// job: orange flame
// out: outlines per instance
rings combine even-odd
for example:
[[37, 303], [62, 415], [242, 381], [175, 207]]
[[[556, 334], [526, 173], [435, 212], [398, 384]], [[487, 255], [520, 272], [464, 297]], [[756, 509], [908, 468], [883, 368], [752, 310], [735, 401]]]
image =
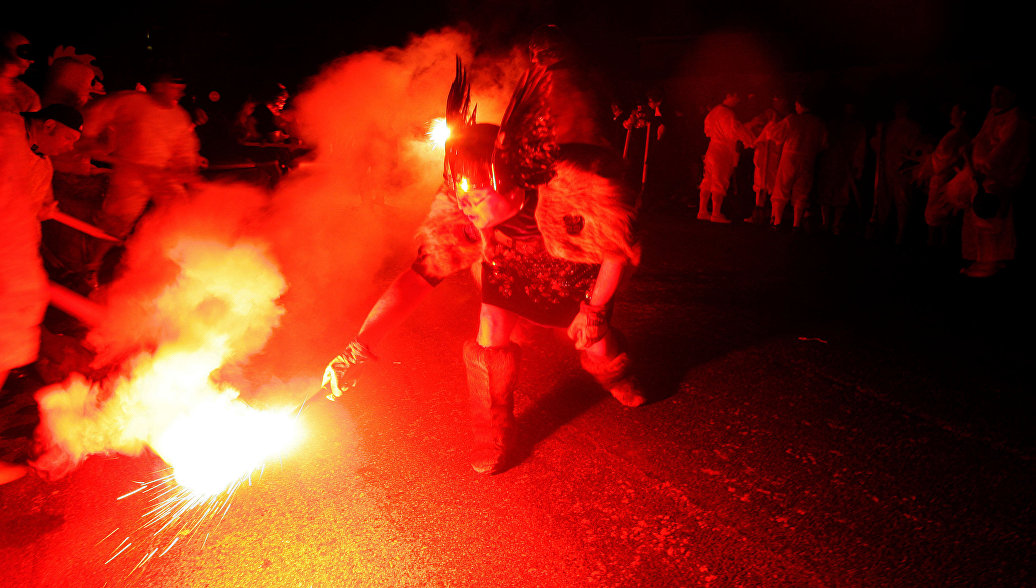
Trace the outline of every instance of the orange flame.
[[137, 327], [149, 331], [156, 350], [140, 352], [122, 365], [121, 375], [105, 384], [103, 396], [100, 385], [78, 377], [37, 394], [45, 426], [58, 444], [75, 462], [88, 455], [112, 450], [128, 454], [138, 454], [147, 444], [174, 468], [176, 481], [187, 490], [201, 497], [222, 493], [270, 459], [284, 454], [298, 442], [301, 433], [291, 409], [258, 411], [242, 402], [236, 389], [212, 377], [225, 365], [260, 349], [283, 312], [277, 301], [287, 287], [284, 280], [261, 246], [243, 242], [229, 246], [211, 241], [181, 238], [165, 252], [180, 270], [152, 301], [151, 323]]

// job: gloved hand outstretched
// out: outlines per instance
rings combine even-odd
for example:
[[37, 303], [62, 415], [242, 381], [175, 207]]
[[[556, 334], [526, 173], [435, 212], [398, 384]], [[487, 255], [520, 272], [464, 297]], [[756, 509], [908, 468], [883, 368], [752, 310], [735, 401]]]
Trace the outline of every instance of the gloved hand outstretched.
[[342, 353], [332, 359], [326, 368], [323, 377], [322, 388], [329, 393], [325, 396], [332, 401], [355, 386], [365, 363], [376, 358], [367, 346], [357, 340], [353, 340]]

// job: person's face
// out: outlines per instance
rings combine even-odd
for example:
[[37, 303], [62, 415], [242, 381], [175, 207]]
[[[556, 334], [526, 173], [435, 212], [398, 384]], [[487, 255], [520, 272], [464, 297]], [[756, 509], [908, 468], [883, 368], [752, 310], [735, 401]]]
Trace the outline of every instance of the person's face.
[[654, 98], [648, 98], [648, 106], [652, 109], [656, 109], [661, 103], [661, 101]]
[[36, 139], [39, 152], [48, 156], [55, 156], [71, 151], [82, 133], [51, 119], [43, 122], [42, 131]]
[[506, 196], [491, 188], [479, 188], [468, 190], [464, 190], [464, 181], [457, 188], [458, 204], [461, 211], [477, 229], [487, 229], [498, 225], [513, 217], [520, 210], [522, 203], [519, 197], [520, 190], [513, 190]]
[[13, 74], [13, 77], [17, 77], [25, 73], [33, 62], [30, 58], [30, 45], [28, 39], [19, 34], [11, 34], [5, 43], [5, 47], [14, 58], [5, 68], [5, 73]]
[[739, 94], [735, 93], [730, 93], [726, 95], [723, 103], [729, 107], [737, 106], [741, 102], [741, 98]]

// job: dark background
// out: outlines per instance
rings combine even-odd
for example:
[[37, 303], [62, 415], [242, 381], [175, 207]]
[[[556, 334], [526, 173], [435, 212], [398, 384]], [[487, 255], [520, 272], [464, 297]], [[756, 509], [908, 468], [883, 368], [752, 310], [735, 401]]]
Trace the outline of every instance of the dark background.
[[662, 0], [654, 2], [574, 1], [429, 0], [422, 2], [341, 3], [283, 2], [266, 8], [234, 2], [199, 2], [191, 0], [173, 5], [102, 3], [69, 7], [38, 5], [8, 8], [4, 26], [26, 33], [44, 58], [60, 43], [97, 56], [109, 89], [131, 88], [153, 61], [174, 63], [199, 81], [219, 80], [228, 85], [245, 85], [259, 79], [275, 79], [294, 86], [300, 83], [333, 58], [367, 48], [380, 48], [404, 43], [408, 36], [449, 25], [472, 27], [488, 50], [524, 44], [535, 26], [550, 22], [562, 26], [607, 71], [620, 79], [644, 77], [662, 79], [672, 74], [686, 48], [702, 35], [724, 30], [745, 33], [764, 40], [776, 63], [789, 70], [810, 71], [890, 64], [924, 64], [980, 60], [1009, 71], [1025, 66], [1030, 25], [1018, 9], [999, 2], [972, 3], [959, 0], [850, 0], [846, 1], [800, 0], [697, 2]]

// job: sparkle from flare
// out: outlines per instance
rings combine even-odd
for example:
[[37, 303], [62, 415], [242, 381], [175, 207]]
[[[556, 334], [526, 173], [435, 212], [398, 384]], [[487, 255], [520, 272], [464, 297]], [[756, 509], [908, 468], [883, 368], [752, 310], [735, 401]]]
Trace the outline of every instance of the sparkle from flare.
[[215, 496], [260, 468], [269, 460], [285, 455], [295, 447], [300, 437], [298, 422], [291, 413], [283, 411], [258, 411], [237, 400], [227, 400], [226, 396], [210, 398], [170, 425], [152, 446], [174, 470], [175, 481], [185, 489], [200, 496]]
[[429, 123], [427, 134], [429, 143], [435, 148], [443, 148], [450, 135], [450, 130], [445, 118], [437, 118]]
[[[145, 298], [147, 312], [125, 321], [146, 344], [127, 336], [133, 344], [105, 381], [92, 381], [80, 375], [39, 392], [37, 399], [57, 456], [58, 448], [76, 461], [90, 455], [114, 451], [135, 456], [149, 448], [170, 467], [157, 478], [118, 498], [130, 502], [144, 501], [145, 523], [129, 534], [115, 533], [111, 537], [119, 543], [108, 561], [134, 553], [144, 552], [135, 570], [155, 556], [161, 557], [176, 545], [212, 529], [207, 523], [222, 520], [238, 487], [260, 477], [266, 464], [287, 455], [301, 441], [302, 433], [295, 407], [257, 409], [245, 403], [239, 390], [220, 374], [225, 365], [241, 361], [262, 348], [284, 310], [277, 302], [287, 285], [262, 244], [245, 240], [230, 244], [214, 240], [184, 237], [172, 241], [164, 251], [179, 272], [164, 274]], [[106, 326], [123, 325], [120, 320], [110, 320]], [[125, 303], [116, 309], [133, 308]]]

